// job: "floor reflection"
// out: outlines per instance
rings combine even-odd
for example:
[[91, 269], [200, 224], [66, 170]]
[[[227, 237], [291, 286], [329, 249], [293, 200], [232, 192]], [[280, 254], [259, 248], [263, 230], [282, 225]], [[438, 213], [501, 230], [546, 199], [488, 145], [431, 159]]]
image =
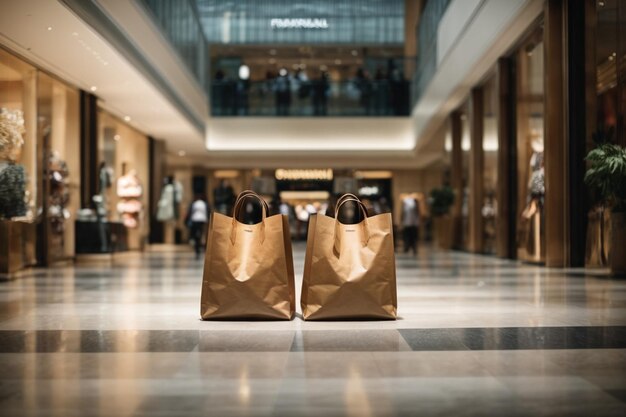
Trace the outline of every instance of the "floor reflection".
[[[399, 321], [311, 322], [203, 322], [198, 319], [202, 261], [195, 261], [191, 253], [166, 251], [120, 256], [110, 265], [88, 265], [31, 270], [14, 281], [0, 283], [0, 415], [161, 416], [247, 415], [276, 416], [321, 415], [434, 415], [548, 415], [561, 416], [624, 415], [626, 411], [626, 282], [462, 253], [442, 253], [422, 249], [416, 258], [399, 255], [397, 261]], [[295, 271], [302, 272], [304, 247], [295, 245]]]

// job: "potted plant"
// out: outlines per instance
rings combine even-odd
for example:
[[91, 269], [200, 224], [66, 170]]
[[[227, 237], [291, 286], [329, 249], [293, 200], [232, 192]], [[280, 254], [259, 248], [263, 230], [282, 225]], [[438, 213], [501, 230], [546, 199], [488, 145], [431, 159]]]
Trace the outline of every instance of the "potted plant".
[[450, 209], [454, 202], [455, 197], [454, 192], [451, 187], [447, 186], [443, 186], [445, 187], [433, 189], [430, 194], [430, 199], [431, 212], [434, 218], [435, 236], [436, 241], [439, 247], [448, 250], [452, 248], [453, 236], [453, 223], [450, 213]]
[[603, 204], [611, 209], [611, 244], [609, 256], [609, 264], [613, 274], [619, 275], [626, 274], [626, 148], [606, 141], [597, 144], [599, 145], [589, 152], [585, 159], [590, 163], [585, 175], [585, 183], [599, 193]]

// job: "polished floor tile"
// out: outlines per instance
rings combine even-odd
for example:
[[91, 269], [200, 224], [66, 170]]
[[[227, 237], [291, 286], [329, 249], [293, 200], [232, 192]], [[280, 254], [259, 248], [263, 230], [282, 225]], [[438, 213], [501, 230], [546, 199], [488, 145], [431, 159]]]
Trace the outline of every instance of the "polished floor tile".
[[[551, 269], [483, 256], [422, 250], [417, 257], [397, 255], [399, 319], [395, 321], [365, 321], [305, 322], [299, 317], [291, 321], [199, 321], [199, 298], [203, 263], [188, 252], [160, 247], [154, 252], [115, 255], [112, 266], [76, 265], [21, 272], [17, 280], [0, 283], [0, 416], [312, 416], [622, 416], [626, 414], [626, 282], [582, 270]], [[296, 243], [294, 258], [298, 289], [303, 265], [304, 247]]]

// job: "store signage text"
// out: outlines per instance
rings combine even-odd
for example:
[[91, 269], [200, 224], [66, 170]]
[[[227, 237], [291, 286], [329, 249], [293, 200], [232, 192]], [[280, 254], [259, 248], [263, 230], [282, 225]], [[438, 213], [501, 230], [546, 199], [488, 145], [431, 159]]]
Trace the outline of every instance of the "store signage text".
[[323, 18], [272, 18], [270, 21], [270, 25], [272, 29], [328, 29], [329, 25], [327, 19]]
[[275, 172], [275, 178], [278, 180], [314, 180], [329, 181], [333, 179], [333, 169], [277, 169]]
[[381, 192], [378, 186], [363, 186], [358, 190], [359, 195], [366, 196], [370, 196], [377, 195]]

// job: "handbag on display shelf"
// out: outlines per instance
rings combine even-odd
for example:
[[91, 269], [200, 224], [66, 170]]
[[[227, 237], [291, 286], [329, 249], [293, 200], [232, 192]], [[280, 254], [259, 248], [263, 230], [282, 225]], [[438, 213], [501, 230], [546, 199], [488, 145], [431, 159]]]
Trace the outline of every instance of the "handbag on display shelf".
[[[333, 218], [323, 215], [314, 215], [310, 217], [301, 298], [302, 315], [305, 320], [329, 319], [396, 319], [397, 307], [396, 278], [392, 218], [390, 212], [368, 217], [366, 208], [360, 200], [353, 195], [344, 195], [338, 200]], [[362, 216], [362, 220], [356, 224], [343, 224], [338, 219], [342, 209], [349, 202], [356, 204]]]
[[[295, 293], [294, 272], [291, 243], [287, 218], [279, 214], [268, 217], [268, 205], [258, 194], [251, 191], [243, 191], [238, 197], [234, 205], [232, 218], [213, 211], [209, 226], [201, 296], [201, 319], [292, 319], [295, 313]], [[237, 219], [248, 199], [256, 200], [261, 206], [262, 215], [261, 222], [256, 224], [243, 224]]]

